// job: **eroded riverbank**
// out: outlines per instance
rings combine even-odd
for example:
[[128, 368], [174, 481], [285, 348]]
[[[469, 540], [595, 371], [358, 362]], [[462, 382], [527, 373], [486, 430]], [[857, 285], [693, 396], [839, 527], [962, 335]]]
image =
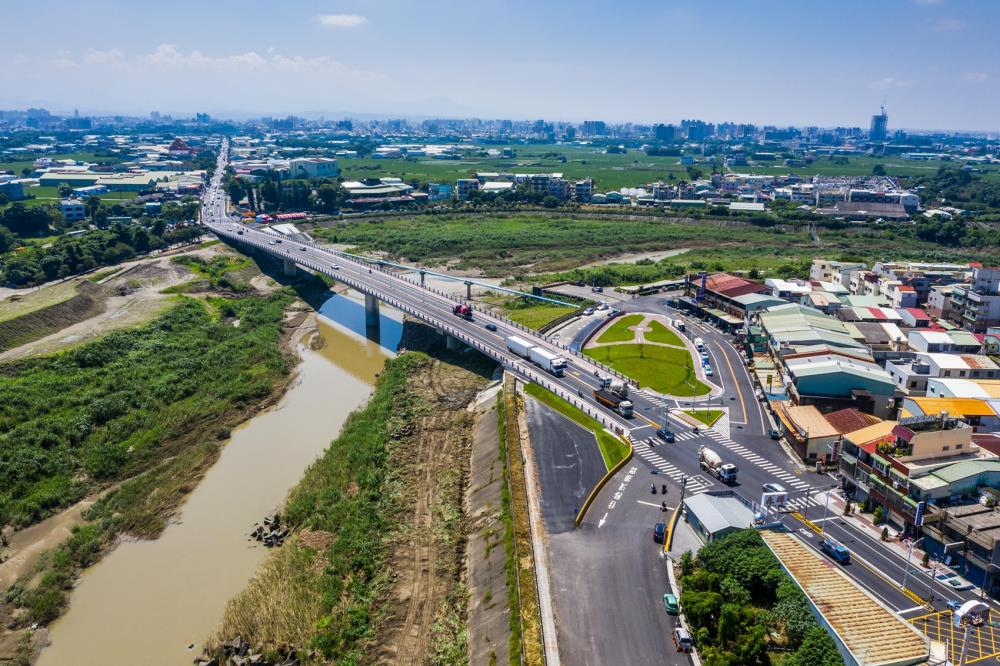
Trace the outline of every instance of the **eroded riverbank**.
[[[220, 619], [227, 600], [242, 589], [269, 551], [246, 538], [253, 524], [282, 504], [288, 490], [301, 477], [302, 471], [336, 435], [348, 414], [366, 401], [376, 374], [382, 367], [387, 354], [378, 343], [334, 325], [319, 317], [300, 328], [296, 346], [301, 357], [296, 377], [277, 405], [237, 427], [215, 463], [187, 499], [178, 516], [155, 541], [126, 541], [84, 573], [72, 594], [69, 612], [50, 626], [51, 646], [44, 650], [37, 662], [43, 666], [71, 663], [146, 664], [184, 664], [200, 650], [200, 643]], [[331, 307], [351, 312], [362, 307], [352, 297], [333, 296]], [[401, 324], [385, 317], [381, 342], [394, 346], [390, 338]]]

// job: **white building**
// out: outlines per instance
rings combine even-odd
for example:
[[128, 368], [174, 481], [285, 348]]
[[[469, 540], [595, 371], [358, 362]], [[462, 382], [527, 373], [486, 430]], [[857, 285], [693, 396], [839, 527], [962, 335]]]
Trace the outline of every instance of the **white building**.
[[328, 158], [296, 158], [289, 161], [290, 178], [304, 178], [308, 179], [329, 178], [337, 178], [340, 174], [340, 170], [336, 159]]
[[60, 201], [59, 208], [60, 212], [66, 220], [70, 222], [82, 220], [86, 217], [86, 209], [83, 201], [76, 199], [65, 199]]

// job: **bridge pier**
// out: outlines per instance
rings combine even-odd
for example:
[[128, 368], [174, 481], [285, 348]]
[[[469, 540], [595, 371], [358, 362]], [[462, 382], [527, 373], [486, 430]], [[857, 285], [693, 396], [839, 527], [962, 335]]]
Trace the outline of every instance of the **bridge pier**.
[[379, 300], [374, 296], [369, 294], [365, 294], [365, 319], [366, 327], [375, 327], [379, 326], [380, 317], [379, 316]]
[[420, 278], [420, 284], [422, 287], [425, 286], [425, 277], [426, 273], [422, 268], [419, 272]]
[[473, 282], [469, 281], [465, 281], [464, 285], [465, 283], [467, 290], [466, 300], [471, 300], [472, 298], [471, 288], [472, 289]]
[[289, 258], [283, 258], [283, 269], [284, 275], [289, 276], [296, 276], [297, 268], [294, 261]]
[[446, 335], [446, 346], [447, 350], [452, 351], [457, 351], [462, 348], [463, 344], [459, 339], [454, 337], [450, 335]]

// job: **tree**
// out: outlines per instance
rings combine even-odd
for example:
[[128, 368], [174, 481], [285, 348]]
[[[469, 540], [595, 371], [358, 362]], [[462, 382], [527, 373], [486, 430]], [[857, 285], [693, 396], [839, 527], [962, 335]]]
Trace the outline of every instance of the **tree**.
[[817, 626], [808, 631], [801, 645], [797, 651], [784, 660], [784, 666], [843, 666], [843, 660], [832, 638], [822, 629]]
[[886, 176], [886, 172], [885, 167], [881, 164], [874, 164], [872, 171], [872, 175], [877, 176]]
[[560, 205], [560, 200], [556, 197], [552, 195], [548, 195], [543, 198], [542, 203], [544, 207], [549, 209], [556, 208]]
[[0, 218], [0, 224], [16, 234], [23, 235], [48, 232], [50, 224], [49, 212], [43, 207], [26, 207], [22, 203], [16, 202], [5, 210]]
[[61, 198], [65, 198], [70, 197], [73, 193], [73, 188], [69, 184], [65, 183], [60, 183], [58, 186], [58, 193]]
[[17, 246], [18, 241], [16, 236], [5, 226], [0, 226], [0, 253], [5, 253]]
[[883, 527], [880, 537], [883, 542], [888, 541], [889, 534], [888, 527]]

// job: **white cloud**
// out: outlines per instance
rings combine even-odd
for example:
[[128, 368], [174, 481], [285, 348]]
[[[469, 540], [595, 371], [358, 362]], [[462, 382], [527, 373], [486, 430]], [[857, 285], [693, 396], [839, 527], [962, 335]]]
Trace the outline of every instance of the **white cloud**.
[[890, 76], [871, 82], [870, 87], [881, 90], [886, 90], [896, 88], [907, 88], [911, 87], [915, 84], [915, 80], [911, 79], [899, 79]]
[[966, 82], [977, 83], [984, 82], [989, 79], [989, 75], [984, 72], [967, 72], [962, 75], [961, 79]]
[[89, 49], [82, 57], [75, 56], [71, 51], [58, 50], [46, 61], [49, 66], [56, 69], [88, 70], [99, 74], [113, 68], [120, 72], [145, 73], [152, 69], [165, 73], [172, 71], [189, 75], [205, 72], [251, 72], [262, 75], [269, 74], [281, 75], [300, 74], [320, 75], [358, 82], [363, 81], [383, 81], [387, 78], [379, 73], [355, 69], [326, 55], [314, 56], [284, 55], [272, 46], [262, 53], [254, 51], [217, 56], [206, 54], [198, 50], [187, 52], [182, 51], [172, 44], [161, 44], [151, 52], [130, 56], [115, 48], [104, 50]]
[[330, 14], [316, 17], [316, 22], [325, 27], [340, 28], [355, 28], [367, 23], [367, 18], [363, 16], [355, 14]]
[[962, 20], [956, 19], [942, 19], [931, 24], [931, 29], [936, 32], [940, 32], [944, 33], [949, 32], [958, 32], [964, 29], [966, 25]]

